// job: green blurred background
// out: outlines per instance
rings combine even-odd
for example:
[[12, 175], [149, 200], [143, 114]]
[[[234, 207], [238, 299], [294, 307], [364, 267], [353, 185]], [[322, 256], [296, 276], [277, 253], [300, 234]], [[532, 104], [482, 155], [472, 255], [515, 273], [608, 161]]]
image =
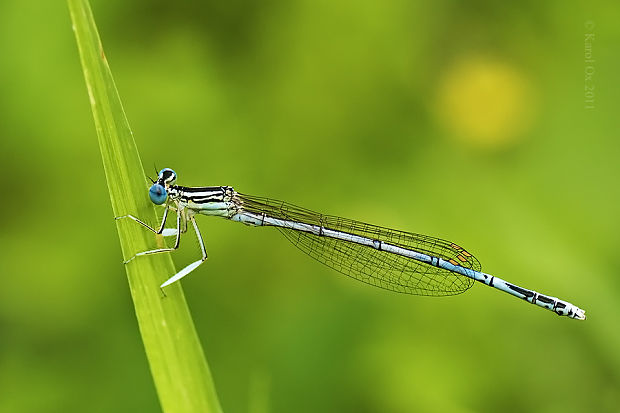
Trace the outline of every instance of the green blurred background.
[[[166, 166], [175, 169], [182, 185], [232, 185], [241, 192], [283, 199], [319, 211], [454, 240], [478, 256], [484, 270], [518, 284], [571, 301], [589, 312], [585, 323], [562, 318], [481, 285], [460, 296], [448, 298], [413, 297], [386, 292], [344, 277], [295, 250], [278, 232], [205, 217], [199, 220], [210, 253], [208, 263], [182, 281], [225, 412], [620, 412], [619, 223], [617, 216], [619, 167], [618, 114], [620, 107], [620, 7], [617, 2], [517, 2], [227, 1], [100, 1], [91, 4], [147, 173]], [[0, 310], [0, 412], [123, 412], [160, 411], [132, 307], [82, 73], [65, 2], [4, 0], [0, 5], [1, 153], [3, 181]], [[198, 248], [190, 235], [173, 258], [179, 267], [196, 258]], [[586, 102], [585, 88], [594, 88], [593, 102]]]

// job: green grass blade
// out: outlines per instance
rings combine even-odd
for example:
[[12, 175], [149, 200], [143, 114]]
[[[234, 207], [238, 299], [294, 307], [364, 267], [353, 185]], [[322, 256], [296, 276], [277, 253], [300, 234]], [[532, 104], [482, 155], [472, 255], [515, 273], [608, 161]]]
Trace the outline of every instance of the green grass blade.
[[[169, 254], [157, 254], [149, 257], [139, 257], [126, 266], [127, 274], [140, 330], [153, 377], [163, 411], [168, 412], [221, 412], [213, 381], [179, 283], [166, 288], [167, 297], [163, 298], [158, 285], [176, 271]], [[68, 0], [70, 12], [92, 109], [114, 215], [134, 214], [151, 223], [155, 223], [156, 217], [154, 207], [148, 200], [144, 173], [139, 155], [102, 47], [89, 5], [86, 0]], [[124, 258], [132, 257], [136, 252], [154, 248], [153, 234], [131, 220], [117, 220], [117, 227]], [[157, 241], [161, 245], [163, 241], [160, 236]]]

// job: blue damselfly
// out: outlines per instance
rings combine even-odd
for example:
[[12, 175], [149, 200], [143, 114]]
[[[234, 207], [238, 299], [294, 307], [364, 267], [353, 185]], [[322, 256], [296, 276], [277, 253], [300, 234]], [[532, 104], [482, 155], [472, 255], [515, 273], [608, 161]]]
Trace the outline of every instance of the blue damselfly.
[[[457, 244], [434, 237], [385, 228], [335, 216], [325, 215], [281, 201], [242, 194], [227, 186], [203, 187], [185, 187], [176, 185], [176, 173], [168, 167], [159, 172], [157, 179], [149, 189], [149, 196], [153, 203], [165, 206], [160, 227], [156, 229], [130, 214], [119, 218], [130, 218], [157, 234], [177, 237], [173, 247], [156, 249], [138, 253], [124, 263], [129, 262], [139, 256], [176, 250], [179, 245], [181, 233], [186, 232], [188, 221], [194, 227], [202, 254], [201, 259], [190, 264], [162, 284], [162, 288], [183, 278], [207, 259], [207, 252], [195, 218], [196, 214], [216, 216], [254, 226], [274, 226], [298, 248], [320, 262], [346, 275], [371, 285], [397, 292], [416, 295], [437, 296], [455, 295], [465, 291], [478, 281], [561, 315], [580, 320], [585, 319], [585, 311], [568, 302], [509, 283], [497, 277], [481, 272], [481, 265], [475, 257]], [[176, 228], [164, 228], [170, 209], [176, 211]]]

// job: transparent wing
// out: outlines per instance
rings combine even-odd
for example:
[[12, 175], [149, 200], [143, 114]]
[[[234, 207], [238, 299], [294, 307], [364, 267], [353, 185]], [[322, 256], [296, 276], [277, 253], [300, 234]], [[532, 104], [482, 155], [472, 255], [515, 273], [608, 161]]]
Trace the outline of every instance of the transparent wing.
[[[371, 285], [397, 292], [428, 296], [440, 296], [460, 294], [472, 286], [474, 280], [456, 273], [408, 258], [354, 243], [287, 228], [276, 227], [290, 242], [316, 260], [348, 276]], [[438, 238], [385, 228], [335, 216], [324, 215], [281, 201], [241, 194], [237, 194], [244, 210], [259, 214], [263, 213], [276, 218], [306, 223], [370, 238], [446, 260], [460, 266], [480, 271], [481, 266], [478, 260], [458, 245]]]

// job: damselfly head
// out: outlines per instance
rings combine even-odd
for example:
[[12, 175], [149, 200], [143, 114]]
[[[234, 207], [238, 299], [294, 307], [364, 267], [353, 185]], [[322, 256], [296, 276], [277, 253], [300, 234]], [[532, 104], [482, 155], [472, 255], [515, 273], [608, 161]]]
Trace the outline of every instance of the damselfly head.
[[168, 195], [166, 188], [176, 182], [176, 173], [172, 169], [168, 168], [164, 168], [158, 173], [158, 177], [156, 181], [153, 181], [153, 185], [149, 188], [149, 196], [151, 200], [154, 204], [160, 205], [167, 201], [166, 200]]
[[157, 183], [164, 186], [174, 185], [176, 181], [177, 176], [175, 172], [173, 170], [169, 168], [164, 168], [159, 172], [158, 176]]

